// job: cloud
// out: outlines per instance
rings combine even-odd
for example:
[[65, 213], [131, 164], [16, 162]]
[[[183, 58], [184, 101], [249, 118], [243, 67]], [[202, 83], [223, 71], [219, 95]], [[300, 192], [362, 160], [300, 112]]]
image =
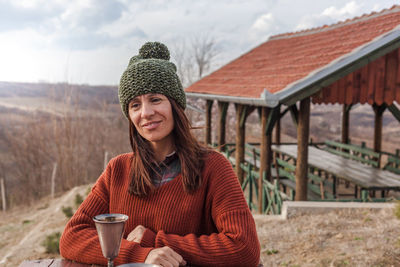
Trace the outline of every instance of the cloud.
[[357, 4], [355, 1], [351, 1], [341, 8], [338, 8], [334, 6], [331, 6], [323, 10], [321, 14], [317, 14], [305, 16], [300, 19], [300, 21], [295, 28], [295, 30], [300, 30], [307, 29], [324, 25], [327, 25], [335, 23], [339, 21], [343, 21], [349, 18], [353, 18], [359, 14], [361, 10], [361, 5]]
[[327, 8], [322, 12], [322, 16], [326, 16], [332, 18], [332, 19], [341, 20], [351, 17], [358, 13], [360, 9], [360, 7], [356, 2], [352, 1], [352, 2], [347, 3], [344, 7], [339, 9], [333, 6]]
[[125, 6], [119, 2], [115, 1], [101, 0], [98, 1], [94, 0], [87, 0], [85, 1], [73, 1], [61, 15], [58, 19], [60, 24], [65, 26], [65, 28], [69, 29], [82, 28], [88, 31], [98, 30], [101, 26], [119, 19]]
[[252, 25], [249, 30], [249, 36], [251, 40], [258, 41], [265, 41], [266, 38], [271, 35], [278, 33], [280, 29], [280, 25], [279, 21], [276, 20], [274, 15], [271, 13], [267, 13], [259, 16], [256, 19]]
[[[0, 32], [4, 32], [16, 30], [20, 30], [31, 27], [31, 28], [36, 27], [47, 20], [47, 18], [51, 17], [56, 16], [59, 11], [55, 6], [55, 8], [49, 7], [52, 5], [46, 5], [42, 8], [40, 8], [36, 5], [33, 4], [37, 2], [32, 1], [31, 5], [22, 5], [23, 2], [15, 1], [12, 2], [8, 1], [0, 1]], [[17, 2], [20, 5], [16, 5]]]
[[[98, 0], [76, 0], [72, 1], [62, 0], [47, 1], [41, 0], [33, 0], [11, 1], [0, 0], [0, 32], [19, 32], [31, 29], [43, 36], [54, 40], [50, 44], [57, 44], [60, 48], [77, 49], [90, 49], [103, 46], [114, 43], [113, 37], [102, 31], [102, 27], [120, 19], [125, 7], [120, 1]], [[136, 34], [140, 34], [139, 29], [136, 29]]]
[[262, 15], [261, 16], [257, 18], [257, 19], [252, 26], [253, 29], [260, 31], [267, 31], [271, 29], [274, 23], [274, 18], [272, 14], [270, 13]]

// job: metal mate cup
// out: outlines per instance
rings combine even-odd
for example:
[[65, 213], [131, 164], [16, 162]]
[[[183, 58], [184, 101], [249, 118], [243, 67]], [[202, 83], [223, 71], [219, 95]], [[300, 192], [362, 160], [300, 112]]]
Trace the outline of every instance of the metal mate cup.
[[102, 214], [94, 217], [93, 219], [97, 230], [102, 251], [104, 257], [110, 260], [112, 260], [118, 256], [119, 251], [122, 238], [124, 230], [126, 220], [128, 219], [128, 216], [123, 214]]

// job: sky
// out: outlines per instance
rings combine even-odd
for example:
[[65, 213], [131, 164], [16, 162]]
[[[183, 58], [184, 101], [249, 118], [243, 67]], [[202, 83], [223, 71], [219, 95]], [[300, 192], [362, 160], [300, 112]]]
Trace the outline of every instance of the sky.
[[379, 11], [400, 4], [399, 0], [243, 0], [50, 0], [0, 0], [0, 81], [25, 82], [47, 82], [51, 83], [64, 82], [77, 84], [106, 85], [117, 85], [121, 75], [128, 63], [131, 56], [136, 55], [141, 45], [147, 41], [157, 41], [165, 43], [170, 49], [195, 39], [209, 37], [215, 40], [218, 50], [218, 54], [213, 64], [212, 69], [218, 68], [264, 42], [272, 35], [297, 31], [334, 23], [375, 11]]

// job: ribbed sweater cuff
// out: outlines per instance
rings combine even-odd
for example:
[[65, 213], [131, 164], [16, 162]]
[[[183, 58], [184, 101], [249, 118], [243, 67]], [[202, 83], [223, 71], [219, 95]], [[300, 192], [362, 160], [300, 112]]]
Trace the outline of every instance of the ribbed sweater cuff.
[[135, 243], [136, 244], [137, 245], [131, 245], [135, 242], [126, 241], [128, 240], [123, 239], [122, 242], [121, 247], [123, 247], [126, 249], [121, 249], [118, 257], [119, 259], [117, 265], [123, 263], [144, 263], [149, 253], [153, 248], [149, 248], [141, 247], [139, 244]]
[[144, 233], [141, 241], [140, 244], [143, 247], [154, 247], [155, 245], [156, 234], [154, 232], [147, 228]]

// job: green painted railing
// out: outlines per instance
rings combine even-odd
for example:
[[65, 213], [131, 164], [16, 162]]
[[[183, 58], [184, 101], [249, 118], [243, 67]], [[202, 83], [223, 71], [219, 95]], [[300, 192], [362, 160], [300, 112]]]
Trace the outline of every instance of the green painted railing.
[[[279, 214], [281, 213], [283, 201], [287, 200], [291, 200], [289, 196], [279, 190], [279, 185], [276, 180], [272, 183], [266, 180], [266, 175], [264, 171], [263, 178], [262, 203], [262, 212], [266, 214]], [[258, 210], [258, 206], [261, 203], [258, 203], [259, 193], [259, 181], [260, 177], [259, 172], [253, 170], [254, 166], [248, 163], [244, 164], [242, 162], [241, 167], [246, 173], [246, 176], [242, 185], [242, 190], [245, 192], [247, 188], [247, 201], [248, 205], [251, 210]]]
[[[258, 207], [259, 184], [260, 175], [257, 167], [254, 162], [259, 161], [259, 149], [246, 143], [245, 149], [245, 153], [247, 156], [247, 161], [240, 163], [240, 167], [244, 170], [245, 174], [244, 180], [241, 186], [246, 198], [247, 203], [250, 209], [256, 211]], [[283, 201], [289, 201], [294, 200], [294, 191], [289, 196], [280, 190], [279, 179], [274, 179], [274, 182], [269, 182], [266, 178], [266, 173], [263, 174], [262, 207], [263, 214], [281, 214]], [[339, 199], [335, 198], [328, 192], [324, 192], [324, 199], [311, 199], [311, 201], [326, 201], [349, 202], [386, 202], [394, 199], [388, 198], [370, 198], [368, 190], [361, 190], [361, 198], [353, 199]], [[236, 163], [233, 155], [235, 151], [235, 144], [226, 144], [222, 152], [235, 168]], [[311, 181], [320, 183], [322, 178], [315, 174], [309, 173], [310, 182]], [[279, 169], [279, 176], [286, 172], [293, 176], [292, 169], [287, 167]], [[314, 184], [309, 184], [310, 188], [317, 193], [320, 188]], [[294, 177], [292, 177], [293, 182]]]

